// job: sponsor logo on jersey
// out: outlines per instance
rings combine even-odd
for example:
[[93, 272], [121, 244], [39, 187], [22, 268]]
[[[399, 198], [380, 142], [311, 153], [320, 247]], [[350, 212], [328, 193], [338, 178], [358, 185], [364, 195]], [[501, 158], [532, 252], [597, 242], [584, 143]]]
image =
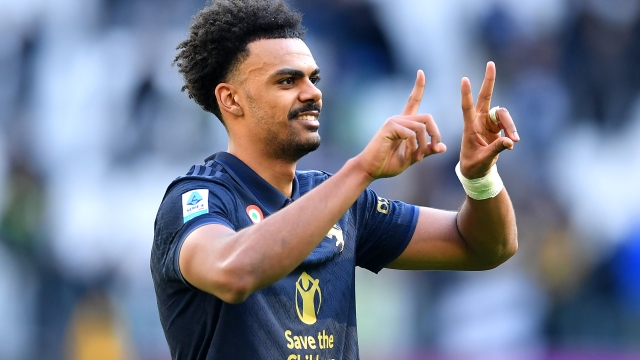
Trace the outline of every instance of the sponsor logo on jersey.
[[295, 299], [297, 315], [302, 322], [309, 325], [316, 323], [318, 314], [322, 303], [322, 295], [319, 283], [320, 279], [315, 279], [305, 272], [303, 272], [296, 282], [296, 288]]
[[258, 206], [254, 205], [250, 205], [246, 208], [246, 212], [250, 219], [254, 224], [256, 224], [263, 220], [264, 218], [263, 214], [261, 210]]
[[333, 351], [334, 347], [341, 345], [330, 329], [322, 328], [322, 323], [316, 325], [319, 313], [322, 303], [322, 293], [319, 279], [315, 279], [306, 272], [302, 272], [295, 284], [295, 297], [296, 311], [299, 318], [304, 324], [311, 325], [316, 324], [315, 326], [307, 328], [299, 328], [295, 331], [290, 329], [284, 329], [284, 339], [286, 343], [286, 347], [292, 351], [286, 360], [335, 360], [336, 353]]
[[185, 223], [190, 220], [200, 215], [206, 214], [209, 210], [208, 205], [208, 197], [209, 191], [206, 189], [196, 189], [182, 194], [182, 199], [183, 221]]

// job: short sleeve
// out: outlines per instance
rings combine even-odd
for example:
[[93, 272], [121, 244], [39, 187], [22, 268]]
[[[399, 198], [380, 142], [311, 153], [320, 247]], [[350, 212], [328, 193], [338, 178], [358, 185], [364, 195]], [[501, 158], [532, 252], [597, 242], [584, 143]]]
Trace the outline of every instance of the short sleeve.
[[179, 255], [182, 244], [188, 235], [197, 228], [209, 224], [221, 224], [235, 231], [230, 210], [235, 202], [234, 198], [224, 185], [203, 181], [187, 181], [174, 186], [165, 197], [161, 204], [156, 218], [154, 234], [154, 252], [158, 253], [152, 256], [152, 271], [155, 266], [166, 280], [178, 280], [190, 286], [181, 274], [179, 266]]
[[366, 189], [356, 203], [356, 221], [360, 230], [357, 240], [356, 257], [356, 265], [376, 273], [400, 256], [407, 246], [415, 230], [419, 213], [417, 207], [397, 200], [390, 200], [380, 197], [371, 189]]

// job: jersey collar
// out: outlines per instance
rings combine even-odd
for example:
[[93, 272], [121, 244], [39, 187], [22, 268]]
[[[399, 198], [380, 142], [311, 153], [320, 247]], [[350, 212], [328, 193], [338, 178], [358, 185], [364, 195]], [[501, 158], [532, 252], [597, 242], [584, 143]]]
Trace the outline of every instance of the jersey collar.
[[224, 152], [219, 152], [205, 159], [205, 164], [212, 160], [221, 164], [230, 174], [237, 181], [245, 185], [262, 204], [266, 207], [268, 211], [272, 213], [280, 209], [300, 197], [297, 175], [293, 180], [292, 189], [292, 197], [288, 198], [260, 176], [242, 161], [230, 153]]

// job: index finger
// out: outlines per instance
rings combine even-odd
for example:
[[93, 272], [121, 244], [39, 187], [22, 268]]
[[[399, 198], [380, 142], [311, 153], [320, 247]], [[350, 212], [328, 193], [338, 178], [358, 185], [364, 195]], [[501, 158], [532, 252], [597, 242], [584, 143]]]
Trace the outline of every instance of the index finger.
[[476, 111], [482, 113], [487, 113], [489, 110], [493, 90], [495, 82], [496, 72], [495, 64], [491, 61], [487, 63], [485, 75], [478, 97], [476, 107]]
[[412, 115], [416, 114], [418, 110], [423, 97], [425, 85], [426, 82], [424, 73], [422, 70], [418, 70], [415, 84], [413, 89], [410, 95], [406, 105], [401, 115]]

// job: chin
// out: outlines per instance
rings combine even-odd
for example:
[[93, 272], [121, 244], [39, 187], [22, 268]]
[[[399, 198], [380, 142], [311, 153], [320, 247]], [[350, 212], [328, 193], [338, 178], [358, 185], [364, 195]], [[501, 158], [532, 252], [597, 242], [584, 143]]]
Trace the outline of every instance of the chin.
[[289, 161], [296, 162], [303, 157], [309, 153], [314, 151], [318, 149], [321, 143], [321, 139], [319, 134], [315, 133], [314, 136], [308, 138], [301, 142], [300, 139], [295, 139], [298, 141], [292, 141], [288, 142], [280, 149], [280, 153], [281, 157]]

